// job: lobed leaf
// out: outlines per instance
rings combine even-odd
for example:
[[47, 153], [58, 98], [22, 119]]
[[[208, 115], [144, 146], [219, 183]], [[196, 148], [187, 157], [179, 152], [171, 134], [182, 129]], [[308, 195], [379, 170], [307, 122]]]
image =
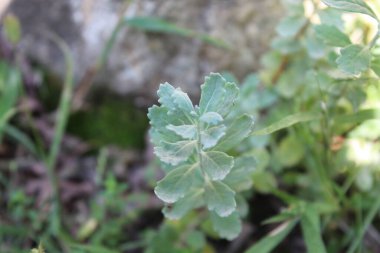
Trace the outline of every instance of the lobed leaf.
[[165, 217], [175, 220], [179, 219], [186, 215], [191, 209], [199, 207], [204, 203], [202, 196], [204, 192], [204, 190], [202, 189], [195, 189], [173, 204], [169, 207], [170, 206], [166, 206], [163, 210]]
[[168, 203], [173, 203], [185, 196], [185, 195], [189, 190], [192, 185], [195, 175], [195, 171], [198, 167], [196, 163], [195, 165], [184, 165], [169, 172], [167, 176], [163, 180], [159, 181], [154, 191], [157, 196], [164, 201]]
[[172, 131], [178, 135], [186, 139], [194, 139], [196, 138], [197, 130], [195, 125], [183, 125], [177, 126], [170, 124], [166, 126], [167, 129]]
[[226, 217], [233, 213], [236, 207], [236, 202], [234, 196], [235, 195], [234, 191], [230, 189], [227, 185], [219, 181], [207, 181], [205, 189], [205, 199], [207, 206], [210, 211], [215, 211], [215, 213], [222, 217]]
[[360, 45], [350, 45], [340, 50], [340, 54], [341, 53], [340, 57], [338, 57], [336, 61], [338, 65], [339, 69], [348, 74], [354, 75], [358, 75], [362, 72], [368, 70], [370, 66], [371, 56], [370, 50], [366, 47], [364, 47]]
[[335, 26], [322, 24], [323, 25], [317, 25], [315, 28], [316, 33], [317, 37], [323, 41], [326, 44], [330, 46], [337, 47], [345, 47], [352, 44], [348, 36], [342, 32]]
[[[234, 166], [234, 158], [222, 151], [230, 150], [240, 144], [251, 132], [253, 123], [251, 117], [247, 115], [237, 118], [236, 114], [230, 112], [238, 95], [239, 89], [234, 83], [228, 82], [219, 74], [211, 73], [201, 87], [202, 91], [199, 106], [194, 106], [187, 94], [167, 83], [160, 85], [158, 92], [160, 106], [153, 106], [147, 111], [151, 126], [150, 133], [156, 155], [163, 164], [167, 174], [155, 187], [155, 193], [162, 200], [167, 203], [163, 210], [166, 217], [173, 219], [179, 219], [191, 210], [202, 206], [207, 207], [209, 211], [215, 213], [213, 217], [215, 230], [224, 238], [231, 239], [237, 236], [240, 231], [241, 227], [234, 190], [239, 191], [245, 189], [252, 184], [251, 178], [246, 176], [251, 167], [244, 165], [243, 159], [238, 159], [238, 166]], [[239, 205], [244, 207], [244, 201], [239, 200]]]
[[186, 141], [180, 141], [173, 143], [162, 141], [161, 140], [160, 146], [155, 147], [154, 151], [156, 155], [160, 158], [160, 160], [166, 163], [173, 165], [177, 165], [182, 162], [186, 161], [193, 153], [196, 148], [197, 144], [195, 140], [191, 141], [184, 140]]
[[226, 217], [221, 217], [217, 214], [215, 212], [211, 212], [210, 215], [211, 220], [214, 230], [216, 230], [222, 238], [224, 238], [230, 240], [234, 239], [238, 236], [241, 231], [242, 227], [241, 221], [238, 213], [237, 212], [233, 212], [233, 213]]
[[231, 149], [240, 143], [246, 138], [247, 138], [252, 131], [253, 123], [253, 121], [251, 117], [245, 114], [239, 118], [234, 121], [233, 122], [228, 128], [226, 134], [219, 142], [215, 149], [221, 151], [226, 151]]
[[247, 190], [251, 188], [253, 183], [252, 181], [252, 177], [251, 176], [256, 167], [256, 162], [254, 158], [250, 156], [243, 156], [236, 159], [235, 160], [234, 165], [231, 171], [225, 178], [223, 182], [230, 186], [233, 190], [238, 191], [242, 191]]
[[226, 154], [222, 152], [216, 151], [210, 151], [206, 152], [202, 152], [201, 154], [202, 164], [206, 172], [210, 177], [213, 180], [223, 180], [230, 171], [233, 166], [234, 162], [233, 157], [229, 156]]
[[232, 106], [234, 101], [237, 97], [238, 93], [238, 89], [234, 83], [229, 83], [219, 74], [211, 73], [210, 76], [205, 78], [205, 83], [201, 87], [201, 97], [199, 105], [200, 113], [203, 114], [209, 112], [214, 112], [219, 113], [222, 117], [226, 115], [230, 110]]
[[368, 15], [376, 19], [377, 19], [377, 17], [374, 11], [362, 0], [322, 0], [324, 3], [330, 7], [338, 9], [349, 12], [360, 13]]

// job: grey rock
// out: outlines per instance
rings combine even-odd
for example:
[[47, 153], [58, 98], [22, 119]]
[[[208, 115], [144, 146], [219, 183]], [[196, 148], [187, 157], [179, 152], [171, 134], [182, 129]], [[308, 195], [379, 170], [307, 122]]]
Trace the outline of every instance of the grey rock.
[[109, 56], [107, 64], [97, 77], [96, 81], [97, 85], [103, 85], [120, 94], [134, 95], [140, 98], [153, 98], [159, 83], [167, 81], [196, 96], [199, 92], [199, 86], [203, 81], [203, 75], [227, 69], [241, 79], [247, 74], [258, 69], [260, 56], [268, 49], [269, 42], [274, 33], [274, 28], [282, 14], [283, 10], [279, 0], [137, 0], [128, 2], [119, 0], [14, 0], [10, 9], [20, 19], [23, 30], [23, 36], [20, 46], [24, 53], [60, 76], [64, 75], [65, 68], [62, 54], [46, 35], [47, 31], [55, 33], [68, 44], [73, 53], [75, 61], [75, 77], [77, 81], [81, 79], [86, 71], [94, 65], [120, 17], [149, 16], [161, 17], [178, 25], [187, 28], [219, 38], [232, 46], [229, 50], [214, 47], [198, 40], [174, 35], [153, 34], [127, 27], [119, 33], [114, 47]]

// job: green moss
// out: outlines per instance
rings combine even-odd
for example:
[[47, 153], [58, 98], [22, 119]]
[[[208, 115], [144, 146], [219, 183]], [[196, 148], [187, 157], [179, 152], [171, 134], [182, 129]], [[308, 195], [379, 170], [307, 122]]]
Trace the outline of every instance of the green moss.
[[75, 113], [70, 117], [68, 127], [68, 132], [80, 137], [93, 145], [98, 146], [110, 145], [110, 144], [119, 146], [123, 148], [143, 148], [145, 135], [148, 126], [148, 122], [145, 110], [138, 109], [130, 102], [124, 100], [111, 98], [106, 98], [106, 99], [89, 110]]

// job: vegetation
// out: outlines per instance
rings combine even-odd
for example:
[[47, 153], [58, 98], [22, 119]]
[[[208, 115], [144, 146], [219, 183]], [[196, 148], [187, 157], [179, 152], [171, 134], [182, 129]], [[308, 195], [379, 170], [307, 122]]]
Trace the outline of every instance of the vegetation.
[[[143, 138], [137, 138], [146, 121], [137, 113], [117, 114], [115, 103], [100, 112], [96, 122], [91, 115], [70, 114], [73, 93], [72, 66], [69, 49], [57, 38], [53, 38], [67, 57], [67, 74], [55, 120], [48, 137], [39, 135], [35, 116], [19, 102], [23, 89], [20, 70], [5, 61], [0, 64], [0, 145], [5, 151], [0, 152], [7, 162], [0, 171], [0, 252], [9, 252], [35, 252], [142, 252], [151, 253], [226, 252], [265, 253], [269, 252], [348, 253], [380, 252], [380, 81], [380, 23], [377, 13], [380, 8], [380, 2], [359, 0], [306, 0], [302, 1], [284, 0], [287, 13], [278, 26], [270, 50], [262, 59], [263, 70], [249, 74], [241, 84], [230, 72], [212, 73], [205, 78], [198, 106], [194, 104], [187, 94], [167, 83], [161, 84], [158, 90], [159, 104], [151, 106], [148, 111], [150, 126], [149, 134], [157, 159], [137, 158], [105, 145], [111, 143], [127, 148], [134, 146], [141, 151]], [[198, 39], [226, 49], [230, 47], [212, 37], [194, 32], [153, 17], [138, 17], [122, 23], [150, 32], [158, 32]], [[86, 163], [74, 165], [66, 161], [83, 161], [77, 156], [90, 157], [94, 180], [90, 196], [83, 197], [87, 188], [79, 188], [67, 198], [69, 188], [59, 181], [69, 182], [58, 169], [75, 170]], [[45, 173], [47, 180], [33, 184], [42, 192], [47, 189], [51, 192], [44, 198], [28, 195], [23, 179], [31, 180], [39, 173]], [[20, 32], [16, 20], [9, 18], [4, 29], [10, 43], [17, 43]], [[70, 145], [65, 134], [67, 124], [69, 131], [92, 143], [92, 148], [83, 148], [79, 145]], [[131, 137], [124, 140], [118, 127], [112, 128], [116, 121], [126, 125], [137, 119], [136, 127], [126, 127], [124, 134]], [[118, 174], [118, 166], [130, 162], [135, 168], [122, 175]], [[33, 159], [33, 170], [27, 170], [19, 157]], [[85, 179], [73, 172], [67, 175], [84, 184]], [[14, 147], [19, 147], [23, 155], [18, 157]], [[69, 204], [77, 198], [83, 200], [76, 205]], [[96, 135], [102, 128], [109, 133]], [[84, 211], [75, 216], [80, 207]]]

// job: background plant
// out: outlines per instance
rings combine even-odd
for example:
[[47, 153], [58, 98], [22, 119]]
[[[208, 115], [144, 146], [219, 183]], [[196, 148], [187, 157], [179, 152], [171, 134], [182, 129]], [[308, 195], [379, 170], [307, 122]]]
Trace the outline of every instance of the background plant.
[[[283, 0], [287, 13], [276, 29], [277, 35], [271, 43], [271, 48], [262, 60], [262, 69], [240, 81], [231, 73], [211, 74], [204, 80], [199, 106], [182, 91], [164, 83], [159, 89], [159, 106], [152, 106], [148, 114], [152, 126], [150, 134], [158, 160], [151, 160], [141, 149], [144, 145], [143, 133], [146, 127], [145, 111], [129, 114], [130, 105], [114, 97], [108, 98], [113, 104], [98, 110], [92, 103], [90, 113], [79, 112], [75, 98], [83, 96], [74, 88], [69, 72], [75, 65], [67, 64], [68, 77], [62, 89], [42, 70], [42, 87], [31, 89], [20, 55], [2, 59], [0, 66], [0, 208], [0, 252], [27, 252], [31, 249], [49, 252], [249, 252], [379, 252], [379, 191], [380, 111], [378, 19], [379, 1], [345, 0], [305, 1]], [[233, 47], [205, 34], [189, 30], [155, 17], [138, 17], [125, 20], [121, 17], [94, 67], [96, 73], [107, 64], [107, 57], [119, 32], [127, 25], [151, 33], [162, 33], [194, 39], [227, 49]], [[2, 28], [8, 43], [15, 49], [22, 34], [16, 17], [8, 17]], [[31, 185], [47, 193], [52, 185], [58, 190], [44, 199], [28, 190]], [[37, 106], [32, 105], [34, 100], [43, 101]], [[65, 48], [67, 60], [71, 53]], [[64, 43], [56, 38], [62, 49]], [[209, 97], [212, 90], [217, 96]], [[163, 203], [153, 194], [154, 190]]]
[[[365, 233], [371, 225], [380, 207], [380, 202], [376, 196], [378, 189], [373, 185], [378, 175], [378, 126], [379, 111], [377, 102], [371, 103], [369, 97], [378, 100], [379, 96], [376, 44], [379, 36], [377, 16], [371, 7], [363, 1], [350, 1], [323, 1], [329, 8], [325, 8], [317, 1], [287, 2], [289, 16], [283, 19], [277, 28], [278, 36], [272, 43], [273, 50], [264, 57], [263, 63], [266, 68], [258, 75], [250, 75], [244, 83], [235, 114], [249, 113], [260, 126], [279, 120], [269, 126], [252, 132], [252, 137], [247, 140], [245, 145], [240, 145], [238, 150], [257, 158], [259, 167], [252, 173], [255, 191], [274, 194], [289, 206], [278, 215], [268, 219], [267, 223], [282, 223], [275, 236], [271, 235], [251, 247], [247, 252], [270, 252], [280, 243], [299, 221], [308, 252], [333, 252], [347, 248], [348, 252], [357, 252]], [[354, 43], [345, 32], [341, 11], [364, 14], [373, 18], [375, 33], [363, 34], [362, 39]], [[338, 230], [350, 227], [356, 228], [357, 232], [340, 237]], [[321, 234], [335, 234], [337, 241], [323, 241]], [[358, 214], [355, 224], [346, 219], [353, 212]], [[225, 73], [225, 79], [232, 81], [236, 81], [231, 73]], [[359, 154], [361, 149], [366, 147], [366, 160]], [[291, 188], [299, 189], [295, 195], [286, 192]], [[379, 247], [373, 243], [368, 245], [373, 250]], [[261, 136], [273, 133], [271, 138]], [[268, 86], [261, 91], [260, 87]]]

